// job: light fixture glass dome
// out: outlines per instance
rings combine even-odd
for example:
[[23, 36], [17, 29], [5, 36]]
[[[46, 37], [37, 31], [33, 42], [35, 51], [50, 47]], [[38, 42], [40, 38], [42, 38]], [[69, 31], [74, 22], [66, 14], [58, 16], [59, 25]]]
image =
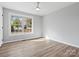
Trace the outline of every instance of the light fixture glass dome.
[[38, 11], [41, 9], [38, 7], [35, 9]]

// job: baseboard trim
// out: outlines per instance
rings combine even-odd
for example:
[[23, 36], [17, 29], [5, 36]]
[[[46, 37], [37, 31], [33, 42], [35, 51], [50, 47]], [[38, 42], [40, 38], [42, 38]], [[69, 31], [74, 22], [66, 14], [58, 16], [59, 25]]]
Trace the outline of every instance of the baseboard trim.
[[14, 42], [21, 41], [32, 40], [41, 38], [43, 37], [38, 37], [34, 38], [24, 39], [14, 40], [2, 42], [4, 43], [2, 44], [7, 43]]
[[[79, 46], [74, 44], [63, 41], [57, 40], [55, 40], [54, 39], [52, 40], [60, 43], [66, 44], [70, 46], [72, 46], [78, 48], [79, 48]], [[48, 39], [51, 40], [53, 39]]]

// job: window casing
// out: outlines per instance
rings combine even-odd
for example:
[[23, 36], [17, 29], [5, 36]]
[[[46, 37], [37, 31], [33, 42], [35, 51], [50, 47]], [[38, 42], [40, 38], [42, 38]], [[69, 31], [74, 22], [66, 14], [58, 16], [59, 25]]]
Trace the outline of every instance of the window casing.
[[10, 35], [14, 35], [27, 34], [33, 33], [33, 17], [24, 15], [17, 14], [9, 13], [9, 29]]

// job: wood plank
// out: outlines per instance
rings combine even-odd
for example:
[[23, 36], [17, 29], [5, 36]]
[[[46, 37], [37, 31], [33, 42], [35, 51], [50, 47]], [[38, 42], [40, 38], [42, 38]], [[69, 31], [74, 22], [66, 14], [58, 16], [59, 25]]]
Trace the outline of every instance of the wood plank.
[[8, 43], [3, 44], [1, 48], [0, 46], [0, 57], [79, 57], [79, 48], [74, 47], [64, 44], [54, 41], [51, 41], [51, 42], [48, 40], [44, 38], [38, 38], [40, 39], [37, 39], [33, 40], [35, 39], [31, 40], [27, 40], [14, 42]]

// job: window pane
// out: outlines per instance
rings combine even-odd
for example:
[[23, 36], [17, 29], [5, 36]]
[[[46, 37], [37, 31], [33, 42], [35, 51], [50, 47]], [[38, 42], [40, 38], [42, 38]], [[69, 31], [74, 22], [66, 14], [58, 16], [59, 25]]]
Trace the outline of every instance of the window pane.
[[11, 25], [11, 33], [22, 33], [23, 32], [28, 33], [32, 32], [32, 18], [28, 17], [19, 16], [13, 15], [11, 15], [11, 23], [10, 21]]

